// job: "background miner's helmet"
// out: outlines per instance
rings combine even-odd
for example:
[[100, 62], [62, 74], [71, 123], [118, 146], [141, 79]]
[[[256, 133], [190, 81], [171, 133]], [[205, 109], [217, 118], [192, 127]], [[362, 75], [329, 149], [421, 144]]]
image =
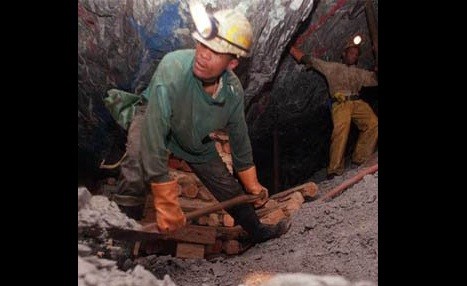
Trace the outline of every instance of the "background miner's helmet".
[[360, 34], [356, 34], [347, 41], [344, 47], [343, 52], [343, 53], [349, 49], [349, 48], [354, 47], [358, 49], [360, 55], [361, 53], [361, 47], [363, 40], [362, 36]]
[[216, 30], [214, 34], [207, 37], [202, 36], [199, 31], [195, 31], [192, 35], [198, 41], [204, 44], [213, 50], [219, 53], [229, 53], [237, 55], [237, 57], [246, 57], [250, 56], [250, 50], [252, 43], [253, 34], [251, 25], [247, 18], [241, 13], [232, 9], [216, 11], [212, 16]]

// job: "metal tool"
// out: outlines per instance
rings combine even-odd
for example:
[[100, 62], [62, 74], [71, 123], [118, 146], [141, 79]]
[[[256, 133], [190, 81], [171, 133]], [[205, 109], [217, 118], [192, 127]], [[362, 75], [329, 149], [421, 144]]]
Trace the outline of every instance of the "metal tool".
[[[109, 237], [120, 240], [138, 241], [143, 240], [155, 240], [159, 239], [166, 240], [174, 239], [175, 241], [181, 235], [176, 233], [172, 234], [163, 234], [158, 229], [156, 223], [151, 223], [144, 225], [142, 230], [115, 228], [106, 229]], [[227, 209], [234, 206], [253, 202], [264, 197], [265, 193], [263, 191], [260, 195], [244, 194], [222, 202], [220, 202], [214, 205], [192, 211], [185, 214], [187, 221], [224, 209]]]

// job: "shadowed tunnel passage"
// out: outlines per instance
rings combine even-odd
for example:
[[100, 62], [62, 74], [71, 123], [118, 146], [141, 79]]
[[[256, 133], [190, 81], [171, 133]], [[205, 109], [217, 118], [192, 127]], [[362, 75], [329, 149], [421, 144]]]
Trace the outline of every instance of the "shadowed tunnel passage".
[[[328, 159], [329, 139], [332, 127], [328, 105], [328, 89], [323, 76], [311, 70], [307, 71], [290, 56], [289, 49], [293, 43], [306, 52], [325, 60], [339, 61], [342, 50], [349, 38], [358, 33], [363, 36], [359, 66], [370, 70], [377, 64], [365, 10], [365, 1], [358, 0], [308, 1], [258, 1], [242, 0], [218, 1], [201, 1], [211, 9], [234, 8], [242, 10], [252, 23], [255, 40], [251, 57], [243, 61], [236, 71], [245, 87], [246, 115], [260, 181], [271, 190], [288, 188], [314, 178], [326, 166]], [[78, 183], [90, 187], [106, 176], [116, 176], [119, 172], [99, 169], [99, 164], [103, 161], [116, 163], [125, 151], [126, 131], [119, 127], [104, 107], [102, 99], [107, 96], [107, 90], [115, 88], [138, 94], [144, 90], [163, 55], [175, 49], [195, 47], [190, 33], [194, 27], [185, 1], [162, 0], [156, 1], [102, 1], [80, 0], [78, 7]], [[372, 89], [366, 98], [377, 113], [377, 89]], [[347, 154], [351, 151], [357, 135], [352, 129]], [[377, 12], [378, 1], [371, 1]]]

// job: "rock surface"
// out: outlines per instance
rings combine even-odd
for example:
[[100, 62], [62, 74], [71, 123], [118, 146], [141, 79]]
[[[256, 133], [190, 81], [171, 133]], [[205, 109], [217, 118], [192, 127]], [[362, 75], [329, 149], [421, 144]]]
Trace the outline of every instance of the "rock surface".
[[[138, 265], [143, 267], [158, 279], [167, 279], [166, 275], [177, 285], [260, 285], [260, 283], [272, 283], [267, 285], [319, 285], [372, 286], [378, 284], [378, 172], [364, 176], [362, 180], [350, 187], [337, 197], [328, 202], [317, 200], [306, 202], [293, 216], [291, 229], [284, 236], [254, 246], [240, 255], [215, 257], [209, 260], [203, 259], [182, 259], [170, 256], [160, 256], [152, 255], [138, 258], [133, 261], [127, 260], [125, 264], [128, 274]], [[333, 180], [320, 182], [319, 197], [347, 179], [355, 175], [363, 167], [347, 170], [343, 176], [336, 176]], [[83, 246], [78, 246], [80, 255], [96, 255], [96, 245], [85, 241], [80, 242]], [[104, 262], [103, 275], [122, 275], [118, 272], [109, 272], [116, 263]], [[99, 198], [92, 205], [99, 205], [102, 210], [113, 212], [113, 208], [101, 205], [106, 201]], [[87, 264], [83, 264], [85, 268], [92, 268], [91, 280], [96, 281], [97, 270]], [[286, 274], [294, 274], [298, 284], [291, 284]], [[101, 219], [108, 216], [105, 214], [100, 214]], [[270, 278], [281, 276], [276, 281]], [[120, 285], [138, 285], [129, 283]], [[339, 276], [326, 278], [322, 276]], [[81, 269], [79, 273], [88, 271]], [[79, 220], [79, 224], [84, 220]]]

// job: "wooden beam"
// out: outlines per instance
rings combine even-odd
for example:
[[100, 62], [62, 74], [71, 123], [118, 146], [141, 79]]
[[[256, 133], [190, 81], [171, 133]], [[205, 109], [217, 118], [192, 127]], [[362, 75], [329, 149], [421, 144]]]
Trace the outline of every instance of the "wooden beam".
[[278, 198], [276, 198], [277, 204], [271, 204], [271, 208], [260, 208], [255, 211], [259, 218], [261, 218], [279, 209], [281, 209], [289, 216], [295, 211], [299, 209], [304, 201], [302, 194], [298, 191], [294, 191], [285, 196]]
[[366, 0], [365, 6], [366, 16], [369, 31], [372, 42], [373, 50], [375, 57], [376, 61], [376, 65], [378, 65], [378, 29], [376, 19], [376, 13], [373, 5], [372, 0]]
[[373, 165], [373, 166], [363, 169], [353, 177], [344, 181], [336, 187], [332, 189], [328, 192], [321, 198], [318, 200], [326, 202], [329, 201], [340, 194], [349, 187], [358, 182], [366, 175], [376, 172], [378, 169], [378, 164]]
[[205, 246], [201, 244], [185, 243], [180, 242], [178, 243], [177, 244], [176, 253], [176, 257], [183, 258], [204, 258]]
[[222, 248], [223, 252], [229, 255], [238, 254], [241, 250], [241, 246], [238, 240], [227, 240], [222, 242]]
[[217, 238], [221, 240], [236, 240], [245, 238], [249, 237], [245, 230], [239, 225], [237, 225], [233, 227], [216, 227], [217, 233]]
[[283, 191], [270, 196], [271, 199], [278, 199], [289, 195], [294, 192], [299, 191], [305, 199], [306, 198], [313, 198], [315, 197], [317, 193], [319, 188], [318, 187], [314, 182], [309, 182]]
[[[115, 228], [106, 229], [109, 237], [120, 240], [135, 241], [141, 241], [168, 240], [172, 240], [180, 242], [187, 242], [203, 244], [211, 244], [215, 243], [216, 235], [216, 229], [211, 227], [200, 226], [194, 225], [186, 225], [186, 226], [178, 230], [174, 233], [168, 234], [163, 234], [154, 229], [148, 228], [144, 231], [138, 230]], [[153, 223], [148, 225], [153, 226]]]
[[280, 209], [276, 209], [268, 214], [260, 218], [261, 223], [272, 225], [276, 225], [282, 219], [286, 217], [286, 215], [283, 210], [279, 208]]

